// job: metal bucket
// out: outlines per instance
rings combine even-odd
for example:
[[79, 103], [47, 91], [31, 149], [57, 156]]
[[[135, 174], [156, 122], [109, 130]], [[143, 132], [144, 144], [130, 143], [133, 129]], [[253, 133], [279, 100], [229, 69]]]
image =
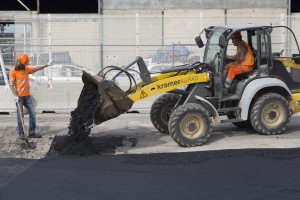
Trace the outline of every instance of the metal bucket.
[[107, 80], [101, 76], [96, 74], [92, 74], [86, 71], [83, 71], [82, 80], [84, 84], [82, 91], [78, 100], [78, 105], [83, 103], [85, 97], [90, 93], [95, 92], [96, 89], [99, 94], [98, 104], [95, 108], [94, 112], [93, 117], [94, 124], [98, 125], [99, 124], [110, 119], [114, 118], [127, 111], [132, 107], [133, 101], [126, 95], [124, 91], [117, 86], [113, 81]]

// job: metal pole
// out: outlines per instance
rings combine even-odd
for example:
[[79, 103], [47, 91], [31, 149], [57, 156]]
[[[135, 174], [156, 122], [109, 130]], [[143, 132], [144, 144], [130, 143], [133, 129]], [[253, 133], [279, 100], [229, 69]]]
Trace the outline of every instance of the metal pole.
[[98, 0], [98, 13], [99, 15], [103, 15], [103, 0]]
[[24, 35], [23, 39], [24, 45], [24, 52], [25, 54], [27, 50], [26, 43], [26, 28], [27, 24], [25, 24], [24, 27], [23, 32], [24, 30]]
[[103, 15], [102, 17], [103, 13], [103, 0], [98, 0], [98, 15], [100, 15], [99, 18], [99, 47], [100, 63], [100, 70], [104, 68], [104, 64], [103, 51]]
[[37, 0], [37, 15], [41, 14], [40, 13], [40, 0]]
[[[200, 31], [204, 30], [204, 20], [203, 13], [200, 13], [200, 17], [199, 15], [200, 21]], [[199, 55], [200, 61], [203, 61], [204, 50], [203, 49], [205, 48], [198, 48], [199, 50]]]
[[[289, 0], [288, 3], [288, 17], [287, 15], [288, 25], [287, 24], [288, 28], [291, 28], [291, 0]], [[288, 45], [287, 43], [288, 47], [288, 56], [291, 56], [292, 54], [291, 38], [291, 35], [289, 30], [288, 35]]]
[[136, 57], [139, 56], [139, 15], [140, 14], [136, 13]]
[[290, 17], [291, 13], [291, 0], [289, 0], [288, 3], [288, 14]]
[[164, 10], [162, 10], [162, 48], [164, 45]]
[[227, 25], [227, 9], [225, 9], [225, 14], [224, 12], [225, 16], [225, 25]]
[[48, 14], [48, 47], [49, 53], [48, 51], [49, 59], [50, 60], [52, 60], [52, 48], [51, 43], [52, 45], [51, 40], [51, 14]]
[[174, 63], [175, 63], [174, 59], [175, 55], [175, 47], [173, 42], [172, 45], [172, 67], [174, 67]]
[[6, 75], [5, 65], [3, 59], [2, 53], [0, 49], [0, 63], [2, 70], [3, 75], [5, 83], [5, 90], [8, 90], [8, 84], [9, 86], [8, 80], [7, 73]]
[[[285, 42], [286, 44], [285, 40], [286, 42], [285, 38], [286, 30], [284, 29], [282, 29], [282, 31], [280, 35], [280, 36], [281, 49], [284, 50], [283, 53], [285, 56], [287, 52], [287, 48]], [[281, 14], [280, 17], [280, 24], [281, 26], [285, 26], [285, 18], [284, 14]]]
[[[51, 16], [52, 15], [48, 14], [48, 48], [49, 52], [48, 53], [49, 57], [49, 61], [52, 60], [52, 51], [51, 34]], [[51, 66], [49, 67], [48, 68], [48, 90], [52, 90], [53, 89], [52, 82], [52, 66]], [[52, 105], [52, 101], [49, 102], [51, 102], [51, 106]], [[52, 98], [50, 99], [52, 100]]]
[[30, 9], [20, 0], [17, 1], [28, 11], [30, 11]]

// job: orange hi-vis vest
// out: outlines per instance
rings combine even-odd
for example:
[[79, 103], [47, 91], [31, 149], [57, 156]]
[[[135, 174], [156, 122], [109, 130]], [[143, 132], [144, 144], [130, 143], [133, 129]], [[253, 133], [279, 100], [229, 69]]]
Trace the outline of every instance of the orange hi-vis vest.
[[25, 66], [25, 70], [11, 70], [10, 73], [10, 82], [14, 83], [17, 93], [18, 96], [29, 96], [30, 94], [29, 76], [29, 74], [34, 72], [34, 68], [26, 67]]
[[[242, 60], [238, 61], [236, 61], [236, 65], [243, 66], [243, 67], [245, 66], [250, 67], [248, 66], [253, 66], [254, 64], [254, 57], [252, 52], [249, 46], [246, 42], [242, 40], [241, 43], [243, 43], [247, 48], [247, 52]], [[252, 68], [251, 70], [253, 70]]]

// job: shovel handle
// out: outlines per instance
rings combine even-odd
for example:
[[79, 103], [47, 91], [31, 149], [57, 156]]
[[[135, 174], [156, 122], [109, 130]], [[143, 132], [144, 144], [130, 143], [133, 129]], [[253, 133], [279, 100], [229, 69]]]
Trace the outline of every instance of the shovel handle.
[[19, 113], [21, 120], [22, 125], [24, 133], [25, 139], [28, 140], [25, 127], [24, 122], [24, 121], [21, 109], [20, 105], [18, 101], [16, 101], [16, 103]]

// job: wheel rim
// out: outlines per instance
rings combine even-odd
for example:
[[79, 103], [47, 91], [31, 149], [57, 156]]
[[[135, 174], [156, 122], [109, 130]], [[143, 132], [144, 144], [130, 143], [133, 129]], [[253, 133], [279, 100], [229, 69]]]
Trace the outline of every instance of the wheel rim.
[[265, 125], [269, 127], [275, 127], [282, 123], [285, 119], [286, 118], [283, 106], [282, 106], [279, 104], [278, 104], [271, 103], [264, 107], [264, 108], [262, 111], [262, 120]]
[[168, 124], [169, 119], [172, 113], [173, 107], [174, 109], [174, 104], [169, 104], [165, 106], [164, 106], [161, 113], [161, 117], [162, 121], [166, 124]]
[[205, 124], [203, 118], [195, 114], [190, 114], [192, 115], [185, 116], [183, 120], [180, 123], [180, 128], [182, 133], [186, 138], [190, 138], [191, 139], [196, 138], [205, 134]]

